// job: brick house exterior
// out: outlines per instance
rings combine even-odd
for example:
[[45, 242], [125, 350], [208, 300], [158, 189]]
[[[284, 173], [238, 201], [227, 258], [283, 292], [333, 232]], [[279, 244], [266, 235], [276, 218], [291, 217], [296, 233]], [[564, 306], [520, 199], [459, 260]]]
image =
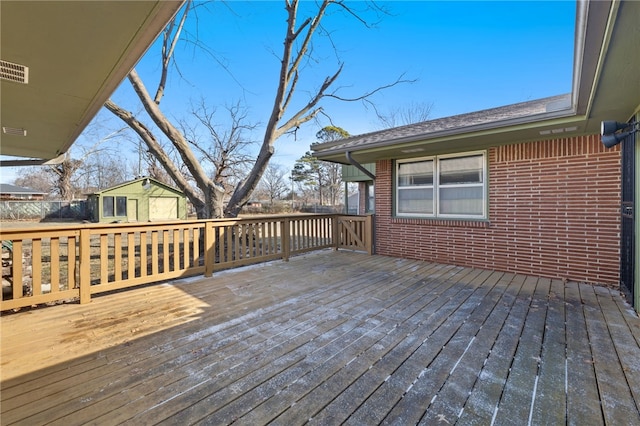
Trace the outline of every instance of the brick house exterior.
[[492, 147], [488, 149], [489, 217], [487, 221], [401, 218], [393, 216], [393, 160], [381, 160], [376, 163], [376, 253], [385, 255], [543, 276], [562, 279], [617, 285], [619, 278], [619, 261], [620, 149], [607, 150], [603, 147], [598, 136], [594, 135]]
[[636, 310], [640, 311], [640, 147], [640, 56], [632, 54], [640, 43], [640, 34], [637, 30], [640, 17], [640, 2], [588, 2], [577, 2], [573, 81], [571, 93], [387, 129], [311, 146], [314, 157], [359, 168], [366, 164], [375, 164], [375, 250], [380, 254], [570, 280], [618, 286]]

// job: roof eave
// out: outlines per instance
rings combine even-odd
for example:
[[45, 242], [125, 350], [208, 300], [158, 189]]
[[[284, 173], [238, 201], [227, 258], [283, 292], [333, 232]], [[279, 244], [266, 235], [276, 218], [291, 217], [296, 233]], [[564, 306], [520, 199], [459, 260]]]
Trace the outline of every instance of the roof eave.
[[573, 106], [566, 109], [533, 115], [494, 121], [461, 127], [458, 127], [436, 131], [424, 134], [419, 134], [370, 143], [359, 149], [355, 147], [351, 149], [347, 147], [336, 149], [324, 149], [315, 152], [311, 155], [320, 159], [338, 154], [346, 154], [346, 152], [365, 152], [382, 148], [390, 147], [402, 144], [421, 143], [432, 141], [444, 142], [448, 140], [458, 140], [460, 136], [471, 137], [477, 134], [489, 131], [501, 129], [506, 131], [510, 128], [538, 123], [540, 127], [544, 127], [551, 121], [566, 118], [575, 117], [575, 110]]

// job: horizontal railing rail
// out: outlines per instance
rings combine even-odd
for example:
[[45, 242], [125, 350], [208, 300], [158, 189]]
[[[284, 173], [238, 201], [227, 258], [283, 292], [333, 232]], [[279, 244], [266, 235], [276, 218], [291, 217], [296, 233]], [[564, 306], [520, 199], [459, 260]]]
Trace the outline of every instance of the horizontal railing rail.
[[318, 214], [285, 216], [262, 216], [253, 218], [110, 224], [77, 224], [66, 226], [47, 226], [28, 228], [1, 229], [3, 290], [0, 310], [4, 311], [40, 304], [73, 300], [88, 303], [92, 295], [139, 285], [196, 275], [212, 276], [213, 271], [279, 259], [288, 260], [290, 256], [325, 248], [361, 250], [372, 254], [372, 216], [319, 215]]

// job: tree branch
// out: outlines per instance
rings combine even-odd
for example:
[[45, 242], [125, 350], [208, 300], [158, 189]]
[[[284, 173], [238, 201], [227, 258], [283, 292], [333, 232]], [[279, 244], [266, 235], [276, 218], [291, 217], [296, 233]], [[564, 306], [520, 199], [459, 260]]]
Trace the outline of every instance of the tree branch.
[[104, 105], [107, 109], [127, 124], [131, 129], [135, 131], [146, 144], [151, 152], [160, 162], [170, 175], [173, 180], [179, 185], [193, 204], [197, 207], [203, 205], [204, 202], [197, 192], [192, 187], [184, 176], [165, 152], [151, 131], [142, 123], [134, 117], [132, 113], [123, 109], [109, 99]]
[[[141, 101], [145, 109], [151, 118], [158, 127], [172, 142], [186, 166], [200, 188], [206, 188], [210, 186], [215, 186], [211, 181], [195, 156], [189, 147], [188, 143], [183, 136], [164, 115], [160, 110], [158, 106], [149, 96], [143, 83], [134, 68], [129, 74], [128, 78]], [[216, 189], [220, 191], [224, 191], [221, 187]]]
[[352, 102], [366, 99], [377, 93], [381, 91], [395, 86], [399, 84], [408, 83], [415, 83], [418, 79], [413, 79], [411, 80], [407, 79], [403, 79], [404, 73], [397, 79], [392, 83], [386, 85], [380, 86], [375, 89], [364, 94], [360, 96], [352, 98], [342, 97], [337, 95], [336, 93], [339, 88], [332, 93], [324, 95], [327, 97], [333, 98], [341, 101]]
[[162, 60], [162, 69], [161, 76], [154, 99], [155, 104], [159, 104], [164, 94], [164, 90], [166, 86], [166, 81], [168, 73], [168, 68], [176, 46], [183, 28], [192, 2], [187, 0], [184, 11], [175, 33], [171, 36], [175, 25], [177, 16], [172, 19], [163, 33]]

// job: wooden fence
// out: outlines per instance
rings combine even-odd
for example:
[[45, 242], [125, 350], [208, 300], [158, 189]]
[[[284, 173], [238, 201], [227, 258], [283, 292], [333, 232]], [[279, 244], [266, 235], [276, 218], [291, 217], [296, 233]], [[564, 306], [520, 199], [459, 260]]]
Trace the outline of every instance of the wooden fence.
[[92, 295], [133, 286], [195, 275], [210, 276], [217, 270], [280, 259], [288, 260], [290, 256], [324, 248], [342, 248], [372, 252], [372, 216], [312, 215], [290, 216], [270, 216], [242, 219], [233, 219], [111, 224], [95, 224], [64, 226], [46, 226], [30, 228], [0, 229], [0, 238], [3, 244], [3, 292], [0, 307], [2, 311], [40, 304], [77, 299], [83, 304], [89, 302]]

